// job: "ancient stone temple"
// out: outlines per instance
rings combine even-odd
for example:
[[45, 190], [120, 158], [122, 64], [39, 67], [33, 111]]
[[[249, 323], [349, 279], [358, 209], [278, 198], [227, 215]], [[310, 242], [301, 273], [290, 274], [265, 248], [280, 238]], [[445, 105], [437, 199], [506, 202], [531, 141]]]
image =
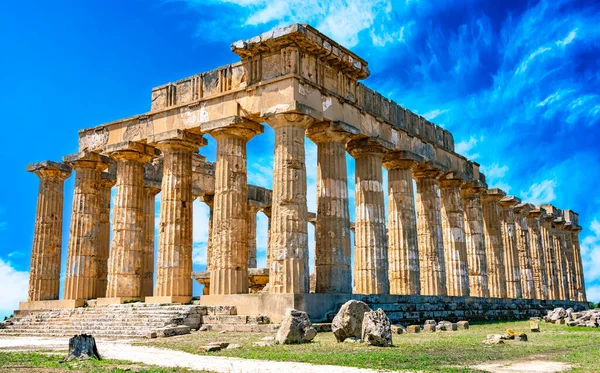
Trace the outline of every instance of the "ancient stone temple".
[[[31, 264], [29, 295], [20, 310], [75, 308], [93, 300], [97, 306], [139, 301], [149, 304], [184, 304], [192, 301], [192, 278], [206, 285], [198, 304], [209, 306], [234, 306], [245, 314], [267, 314], [276, 322], [289, 306], [307, 311], [313, 319], [320, 319], [350, 298], [400, 305], [399, 312], [421, 312], [426, 302], [431, 312], [451, 303], [466, 318], [483, 318], [487, 309], [499, 312], [530, 309], [541, 310], [559, 305], [586, 307], [577, 213], [548, 205], [532, 206], [498, 189], [489, 189], [478, 164], [455, 152], [453, 134], [359, 83], [370, 75], [367, 62], [310, 26], [297, 24], [230, 45], [240, 61], [152, 89], [149, 112], [79, 131], [79, 153], [65, 156], [61, 162], [45, 161], [27, 166], [40, 180]], [[266, 125], [273, 128], [275, 139], [272, 190], [248, 184], [247, 142], [262, 135]], [[192, 273], [192, 208], [196, 198], [210, 206], [209, 240], [206, 273]], [[75, 179], [66, 268], [60, 268], [64, 181], [73, 174]], [[305, 149], [306, 137], [318, 147], [316, 215], [308, 212]], [[269, 219], [267, 268], [256, 268], [256, 214], [262, 210]], [[309, 263], [308, 227], [311, 222], [317, 227], [314, 266]], [[216, 163], [207, 162], [202, 153], [208, 136], [216, 141]], [[354, 193], [356, 217], [351, 223], [349, 193]], [[356, 189], [348, 191], [348, 171], [354, 171]], [[155, 213], [160, 213], [158, 242], [154, 243]], [[61, 271], [66, 275], [64, 295], [58, 294]], [[355, 170], [347, 170], [346, 153], [355, 159]], [[310, 267], [314, 267], [314, 292], [310, 292]], [[161, 198], [160, 211], [155, 212], [154, 198]], [[384, 190], [384, 168], [387, 172], [388, 190]]]

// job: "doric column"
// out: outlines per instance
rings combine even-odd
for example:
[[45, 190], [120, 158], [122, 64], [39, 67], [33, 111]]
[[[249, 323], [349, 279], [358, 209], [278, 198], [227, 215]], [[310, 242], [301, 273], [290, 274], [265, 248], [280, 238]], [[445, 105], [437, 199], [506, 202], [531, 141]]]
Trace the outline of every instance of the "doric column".
[[269, 288], [271, 293], [308, 293], [310, 288], [309, 281], [307, 215], [307, 197], [305, 151], [305, 130], [313, 122], [313, 118], [302, 114], [278, 114], [266, 120], [269, 125], [274, 129], [275, 135], [272, 206], [270, 247]]
[[354, 128], [343, 124], [336, 123], [322, 122], [311, 126], [307, 131], [307, 135], [317, 146], [317, 206], [315, 260], [316, 293], [352, 293], [351, 255], [350, 238], [350, 223], [345, 145], [349, 140], [351, 133], [359, 131]]
[[557, 266], [555, 255], [554, 245], [552, 231], [552, 222], [554, 218], [551, 214], [544, 214], [541, 219], [541, 231], [542, 245], [546, 262], [546, 270], [545, 274], [548, 290], [548, 299], [555, 300], [560, 299], [559, 284]]
[[495, 189], [489, 189], [482, 196], [483, 217], [486, 249], [490, 298], [507, 298], [506, 277], [506, 273], [504, 259], [504, 248], [502, 238], [500, 201], [506, 194], [502, 190], [494, 188]]
[[372, 139], [365, 138], [349, 141], [347, 148], [351, 156], [355, 158], [355, 211], [356, 219], [355, 223], [354, 264], [354, 293], [361, 294], [389, 294], [388, 261], [388, 252], [383, 184], [382, 164], [386, 149], [380, 142]]
[[208, 195], [206, 194], [202, 196], [202, 200], [209, 208], [209, 213], [208, 228], [207, 226], [208, 232], [207, 242], [206, 257], [206, 271], [210, 271], [211, 266], [212, 250], [213, 245], [212, 244], [213, 239], [212, 228], [214, 205], [214, 195]]
[[105, 301], [109, 303], [121, 303], [128, 300], [141, 300], [142, 272], [142, 259], [144, 244], [143, 226], [144, 220], [143, 212], [144, 200], [144, 164], [158, 154], [156, 149], [145, 144], [133, 142], [126, 142], [108, 146], [104, 151], [117, 161], [116, 195], [114, 200], [113, 219], [113, 236], [108, 266], [108, 280], [106, 298], [112, 298]]
[[161, 184], [159, 182], [146, 180], [144, 185], [143, 228], [143, 239], [142, 268], [142, 297], [150, 297], [153, 295], [154, 278], [154, 252], [155, 246], [154, 242], [155, 232], [155, 197], [160, 191]]
[[102, 171], [109, 167], [110, 160], [105, 156], [90, 152], [63, 157], [63, 161], [72, 167], [76, 173], [75, 186], [73, 198], [71, 221], [64, 292], [64, 299], [70, 300], [95, 298], [97, 294], [98, 270], [98, 263], [97, 258], [99, 250], [100, 216], [100, 184]]
[[557, 266], [558, 287], [559, 299], [564, 300], [570, 300], [568, 286], [568, 282], [567, 267], [565, 251], [564, 229], [565, 221], [562, 217], [555, 217], [552, 226], [552, 230], [554, 249], [555, 258]]
[[582, 302], [586, 302], [587, 300], [585, 289], [585, 285], [583, 269], [580, 246], [579, 239], [579, 234], [582, 230], [580, 226], [575, 223], [573, 224], [571, 231], [573, 247], [573, 252], [576, 274], [576, 293], [577, 297], [576, 300]]
[[100, 187], [99, 196], [100, 202], [99, 225], [100, 223], [98, 238], [98, 250], [96, 258], [97, 264], [97, 273], [96, 298], [102, 298], [106, 297], [108, 269], [108, 260], [110, 248], [110, 220], [111, 198], [111, 191], [116, 182], [116, 166], [109, 167], [115, 172], [103, 172], [100, 181]]
[[257, 246], [256, 239], [257, 219], [256, 215], [259, 209], [256, 205], [248, 204], [247, 209], [247, 227], [248, 231], [247, 235], [248, 247], [248, 268], [257, 268]]
[[543, 213], [542, 210], [536, 207], [527, 213], [527, 221], [529, 232], [530, 249], [532, 260], [532, 265], [536, 299], [544, 300], [548, 299], [548, 292], [546, 276], [546, 264], [543, 247], [542, 245], [540, 221]]
[[268, 269], [270, 268], [271, 258], [271, 254], [270, 256], [271, 250], [270, 251], [271, 243], [271, 224], [272, 208], [271, 206], [267, 206], [262, 210], [268, 220], [267, 221], [267, 242], [266, 263], [266, 268]]
[[51, 161], [45, 161], [27, 165], [26, 170], [35, 174], [40, 179], [37, 203], [30, 270], [28, 301], [35, 301], [58, 300], [59, 295], [61, 260], [62, 230], [64, 182], [71, 174], [71, 168], [64, 164]]
[[521, 280], [522, 296], [525, 299], [535, 299], [535, 287], [533, 273], [531, 251], [530, 247], [529, 232], [527, 216], [529, 212], [533, 207], [531, 204], [521, 203], [514, 208], [517, 244], [517, 248], [519, 256], [519, 263]]
[[420, 295], [420, 278], [415, 199], [412, 175], [412, 169], [418, 162], [422, 162], [422, 157], [410, 152], [401, 151], [389, 152], [384, 159], [383, 165], [388, 171], [388, 247], [390, 294], [415, 295]]
[[573, 244], [571, 231], [573, 224], [567, 220], [563, 229], [563, 233], [565, 241], [565, 252], [567, 268], [569, 299], [574, 301], [577, 300], [577, 290], [576, 277], [575, 260], [573, 253]]
[[417, 226], [418, 244], [420, 263], [420, 273], [421, 295], [447, 295], [444, 252], [441, 213], [441, 203], [440, 199], [437, 179], [441, 172], [426, 165], [419, 164], [413, 168], [413, 177], [416, 181], [416, 192]]
[[210, 279], [210, 291], [211, 295], [248, 293], [248, 205], [246, 144], [254, 136], [263, 132], [262, 125], [249, 121], [238, 123], [210, 129], [209, 133], [217, 141], [217, 152], [215, 178], [215, 190], [212, 229], [212, 245]]
[[504, 252], [504, 259], [506, 274], [507, 298], [519, 299], [522, 298], [522, 292], [520, 270], [519, 254], [517, 244], [515, 221], [514, 207], [522, 201], [518, 198], [513, 196], [508, 196], [500, 199], [502, 233]]
[[146, 303], [188, 303], [192, 296], [192, 213], [194, 197], [192, 191], [192, 158], [200, 146], [206, 145], [206, 141], [201, 135], [180, 130], [174, 130], [154, 136], [151, 141], [162, 153], [163, 157], [161, 191], [160, 216], [158, 242], [158, 257], [156, 261], [156, 281], [152, 297], [146, 297]]
[[441, 204], [441, 216], [442, 224], [444, 253], [446, 272], [447, 294], [450, 296], [470, 296], [468, 269], [465, 232], [464, 213], [460, 191], [461, 186], [465, 183], [463, 179], [451, 172], [443, 175], [438, 182], [440, 190]]
[[464, 214], [465, 226], [465, 232], [469, 277], [470, 295], [476, 297], [489, 297], [487, 261], [485, 238], [483, 222], [483, 211], [482, 207], [481, 196], [485, 189], [483, 186], [476, 182], [472, 182], [465, 185], [461, 190]]

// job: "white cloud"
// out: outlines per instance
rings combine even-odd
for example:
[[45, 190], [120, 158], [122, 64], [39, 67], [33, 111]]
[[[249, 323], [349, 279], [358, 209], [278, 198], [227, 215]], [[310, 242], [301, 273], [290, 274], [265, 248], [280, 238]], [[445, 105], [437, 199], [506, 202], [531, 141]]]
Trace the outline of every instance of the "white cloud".
[[15, 309], [18, 309], [19, 302], [27, 300], [28, 290], [29, 272], [19, 271], [12, 267], [11, 262], [6, 262], [0, 259], [0, 276], [3, 285], [2, 294], [0, 298], [0, 320], [7, 316], [11, 315]]
[[561, 96], [559, 92], [556, 92], [549, 96], [537, 105], [542, 107], [552, 103], [553, 102], [559, 99], [560, 99]]
[[570, 32], [563, 40], [558, 40], [556, 43], [556, 45], [560, 46], [564, 46], [563, 47], [571, 43], [575, 38], [577, 34], [578, 28], [576, 28]]
[[208, 241], [208, 227], [210, 215], [210, 209], [207, 204], [196, 200], [193, 205], [193, 248], [192, 259], [194, 264], [206, 264], [206, 252]]
[[584, 271], [584, 276], [585, 280], [588, 285], [586, 289], [588, 300], [595, 301], [600, 301], [600, 221], [596, 217], [591, 223], [588, 230], [583, 230], [582, 234], [586, 234], [581, 240], [581, 254]]
[[483, 165], [481, 168], [482, 172], [485, 174], [488, 179], [500, 179], [504, 177], [509, 168], [509, 167], [505, 165], [501, 166], [497, 163], [493, 163], [492, 165], [488, 166]]
[[449, 111], [450, 110], [446, 110], [436, 109], [423, 114], [423, 117], [428, 120], [432, 120], [440, 115], [441, 115]]
[[556, 186], [556, 180], [552, 179], [548, 179], [541, 182], [533, 184], [527, 191], [521, 191], [521, 196], [524, 201], [530, 203], [537, 205], [545, 203], [550, 203], [555, 200], [556, 197], [554, 189]]
[[544, 53], [551, 50], [551, 48], [547, 47], [540, 47], [535, 51], [528, 56], [526, 60], [522, 62], [518, 69], [516, 70], [515, 75], [517, 75], [523, 73], [527, 70], [529, 63], [531, 63], [535, 57]]
[[473, 136], [470, 136], [469, 140], [465, 141], [461, 141], [455, 144], [455, 152], [464, 156], [470, 159], [470, 160], [474, 160], [480, 157], [480, 153], [471, 153], [471, 151], [479, 142], [479, 140]]

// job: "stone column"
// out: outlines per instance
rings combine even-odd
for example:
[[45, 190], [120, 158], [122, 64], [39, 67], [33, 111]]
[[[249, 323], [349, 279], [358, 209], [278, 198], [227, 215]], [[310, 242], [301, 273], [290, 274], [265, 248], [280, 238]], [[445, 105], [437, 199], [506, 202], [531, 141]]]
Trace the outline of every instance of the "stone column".
[[482, 207], [481, 196], [485, 188], [477, 182], [472, 182], [465, 185], [461, 190], [464, 214], [465, 226], [465, 232], [469, 277], [470, 295], [476, 297], [489, 297], [487, 262], [486, 248], [483, 221], [483, 211]]
[[359, 132], [355, 128], [337, 123], [321, 122], [310, 127], [307, 131], [307, 135], [318, 147], [317, 163], [317, 204], [315, 262], [315, 293], [352, 293], [351, 253], [350, 240], [350, 223], [345, 146], [349, 139], [352, 132]]
[[571, 230], [573, 246], [573, 251], [576, 274], [576, 278], [577, 282], [576, 287], [577, 292], [576, 293], [577, 297], [576, 300], [582, 302], [586, 302], [587, 300], [585, 289], [585, 284], [584, 277], [581, 254], [579, 239], [579, 234], [582, 230], [580, 226], [575, 223]]
[[268, 207], [263, 208], [263, 212], [268, 219], [268, 223], [267, 230], [268, 228], [267, 237], [267, 242], [266, 263], [266, 268], [268, 269], [270, 268], [271, 260], [271, 254], [270, 256], [271, 250], [270, 251], [271, 243], [271, 222], [272, 210], [271, 206], [266, 206]]
[[247, 235], [248, 245], [248, 268], [257, 268], [257, 246], [256, 239], [257, 219], [256, 215], [259, 210], [258, 206], [251, 205], [249, 204], [247, 208], [247, 215], [248, 213], [247, 222], [247, 227], [248, 231]]
[[535, 287], [533, 273], [531, 252], [530, 247], [529, 232], [527, 216], [529, 211], [534, 207], [530, 204], [521, 203], [514, 208], [517, 243], [517, 248], [519, 256], [519, 263], [521, 279], [522, 297], [525, 299], [535, 299]]
[[420, 295], [420, 290], [419, 252], [418, 247], [414, 187], [413, 188], [412, 169], [417, 163], [422, 161], [421, 157], [413, 153], [401, 151], [397, 151], [386, 154], [383, 165], [388, 171], [388, 242], [389, 248], [388, 253], [390, 290], [390, 294], [413, 295]]
[[210, 271], [213, 243], [212, 245], [213, 237], [212, 228], [214, 205], [214, 195], [207, 195], [205, 194], [202, 199], [202, 200], [209, 208], [208, 234], [208, 238], [206, 256], [206, 271]]
[[563, 229], [563, 233], [565, 241], [565, 252], [567, 268], [569, 299], [575, 301], [577, 300], [576, 272], [575, 267], [575, 259], [573, 253], [573, 244], [571, 231], [572, 227], [572, 222], [567, 221]]
[[355, 160], [355, 209], [356, 213], [354, 255], [354, 287], [353, 292], [359, 294], [389, 294], [388, 263], [388, 253], [385, 210], [383, 185], [382, 164], [386, 149], [380, 142], [370, 139], [364, 138], [350, 141], [347, 146], [348, 151]]
[[160, 191], [160, 183], [146, 180], [144, 188], [143, 225], [143, 236], [142, 271], [142, 297], [151, 297], [153, 294], [154, 280], [154, 273], [155, 229], [155, 197]]
[[102, 171], [109, 167], [110, 160], [105, 156], [90, 152], [63, 157], [63, 161], [72, 167], [76, 172], [75, 186], [73, 198], [71, 221], [64, 292], [64, 299], [68, 300], [87, 299], [93, 299], [97, 296], [98, 266], [97, 258], [99, 251], [100, 215], [100, 183]]
[[144, 199], [144, 164], [158, 154], [156, 149], [145, 144], [132, 142], [126, 142], [108, 146], [104, 151], [117, 161], [117, 170], [116, 193], [113, 212], [113, 237], [108, 265], [108, 280], [106, 298], [99, 300], [99, 303], [121, 303], [128, 300], [141, 300], [142, 272], [142, 259], [144, 243], [143, 227], [144, 219], [143, 213]]
[[504, 259], [504, 248], [502, 238], [500, 201], [506, 194], [502, 190], [494, 188], [495, 189], [489, 189], [482, 196], [483, 217], [487, 259], [488, 276], [490, 297], [497, 298], [507, 298], [506, 277], [506, 273]]
[[279, 114], [267, 119], [267, 123], [275, 130], [275, 148], [273, 178], [272, 215], [270, 221], [270, 246], [269, 289], [271, 293], [309, 293], [308, 243], [307, 222], [307, 196], [305, 154], [305, 131], [314, 119], [306, 115], [290, 113], [291, 114]]
[[209, 133], [217, 141], [217, 153], [215, 177], [215, 191], [212, 230], [212, 245], [210, 279], [210, 294], [215, 295], [248, 293], [248, 200], [247, 181], [246, 144], [254, 136], [263, 132], [263, 127], [258, 123], [248, 121], [211, 129]]
[[146, 303], [186, 303], [190, 301], [192, 296], [192, 213], [194, 197], [192, 191], [192, 158], [200, 146], [206, 145], [206, 140], [200, 135], [180, 130], [174, 130], [156, 135], [150, 139], [163, 154], [163, 170], [161, 186], [161, 194], [160, 217], [158, 241], [158, 257], [156, 261], [156, 282], [152, 297], [146, 297]]
[[96, 257], [97, 265], [97, 273], [96, 298], [102, 298], [106, 297], [108, 269], [108, 260], [110, 249], [110, 220], [111, 198], [111, 191], [116, 182], [116, 167], [113, 166], [115, 172], [106, 173], [102, 173], [100, 184], [100, 190], [99, 195], [100, 201], [100, 205], [98, 247], [98, 252]]
[[59, 295], [61, 260], [62, 230], [64, 182], [71, 174], [71, 168], [64, 164], [51, 161], [46, 161], [27, 165], [26, 170], [35, 174], [40, 180], [38, 194], [30, 270], [28, 298], [29, 302], [37, 301], [58, 300]]
[[546, 262], [546, 268], [545, 277], [547, 282], [548, 292], [548, 299], [556, 300], [560, 299], [557, 265], [555, 254], [552, 230], [552, 222], [554, 218], [551, 214], [543, 214], [541, 222], [541, 231], [542, 245]]
[[441, 172], [426, 165], [419, 164], [413, 168], [413, 176], [416, 181], [416, 187], [417, 195], [416, 199], [418, 244], [420, 263], [420, 273], [421, 295], [446, 295], [447, 293], [443, 239], [441, 215], [441, 203], [440, 199], [437, 179]]
[[519, 250], [518, 252], [515, 220], [514, 207], [522, 201], [518, 198], [513, 196], [508, 196], [500, 199], [502, 233], [504, 252], [504, 259], [506, 274], [507, 298], [518, 299], [522, 298], [522, 292], [520, 271]]
[[452, 173], [447, 173], [440, 178], [439, 183], [441, 202], [441, 216], [443, 232], [444, 255], [446, 271], [447, 293], [450, 296], [470, 296], [465, 232], [464, 213], [460, 191], [461, 186], [465, 183], [463, 179]]
[[542, 245], [540, 221], [543, 213], [542, 210], [536, 207], [530, 211], [527, 216], [527, 221], [529, 232], [530, 251], [531, 251], [533, 275], [535, 288], [535, 295], [536, 299], [544, 300], [548, 299], [548, 293], [547, 282], [545, 274], [546, 270], [546, 262]]
[[564, 228], [565, 223], [564, 218], [560, 217], [553, 220], [552, 230], [554, 249], [555, 258], [557, 265], [558, 289], [559, 299], [564, 300], [570, 300], [568, 286], [567, 265], [565, 251]]

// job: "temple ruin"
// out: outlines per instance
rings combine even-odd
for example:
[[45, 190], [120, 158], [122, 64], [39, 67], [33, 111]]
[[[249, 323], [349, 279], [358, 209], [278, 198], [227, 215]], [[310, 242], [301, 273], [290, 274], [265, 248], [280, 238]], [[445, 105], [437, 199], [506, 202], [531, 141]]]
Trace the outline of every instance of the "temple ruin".
[[[544, 310], [559, 305], [586, 307], [577, 213], [549, 205], [535, 206], [487, 185], [479, 165], [455, 152], [452, 134], [358, 82], [370, 76], [367, 62], [310, 26], [296, 24], [230, 45], [241, 61], [152, 89], [150, 112], [79, 131], [79, 153], [65, 156], [61, 162], [45, 161], [27, 166], [40, 180], [33, 245], [28, 299], [19, 306], [22, 311], [80, 307], [92, 299], [97, 306], [139, 301], [151, 304], [183, 304], [191, 302], [193, 278], [205, 285], [199, 306], [235, 306], [246, 315], [263, 314], [278, 322], [287, 307], [305, 310], [318, 321], [349, 299], [368, 299], [372, 302], [398, 304], [406, 319], [423, 303], [439, 305], [430, 312], [441, 312], [453, 303], [465, 318], [479, 318], [488, 309]], [[272, 190], [247, 184], [246, 142], [263, 133], [264, 123], [274, 130], [275, 141]], [[192, 206], [196, 198], [210, 206], [207, 272], [192, 274]], [[311, 215], [307, 209], [305, 137], [318, 145], [317, 212]], [[74, 173], [75, 180], [66, 268], [61, 268], [63, 184]], [[269, 219], [267, 268], [256, 268], [256, 213], [262, 210]], [[346, 153], [355, 158], [355, 222], [350, 221]], [[314, 292], [310, 291], [308, 227], [311, 223], [316, 225]], [[200, 153], [208, 135], [217, 142], [216, 163], [208, 162]], [[158, 256], [154, 258], [155, 198], [160, 193]], [[59, 294], [61, 270], [65, 275], [64, 295]], [[388, 191], [383, 189], [383, 168], [387, 169]], [[117, 189], [111, 203], [111, 188]]]

